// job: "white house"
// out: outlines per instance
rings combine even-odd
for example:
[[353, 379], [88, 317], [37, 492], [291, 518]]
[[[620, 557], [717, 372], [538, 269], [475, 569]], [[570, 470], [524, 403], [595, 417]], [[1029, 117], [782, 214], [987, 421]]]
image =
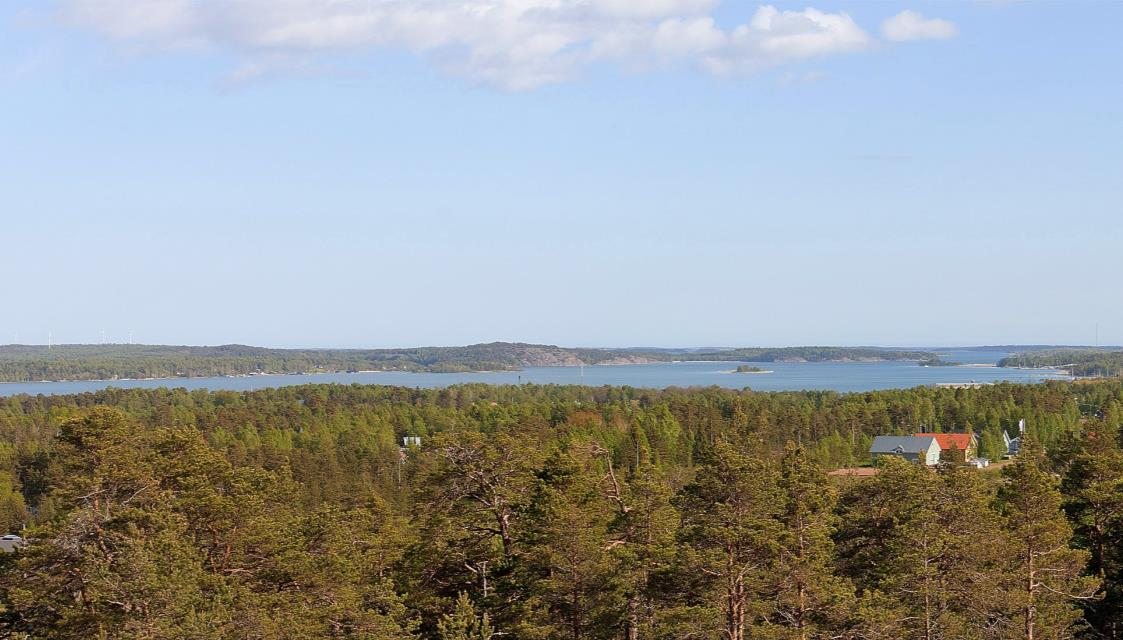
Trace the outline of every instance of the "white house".
[[1005, 430], [1003, 432], [1003, 437], [1007, 450], [1005, 457], [1010, 458], [1016, 457], [1020, 450], [1022, 437], [1025, 433], [1025, 418], [1019, 420], [1019, 432], [1017, 437], [1011, 438]]
[[910, 461], [924, 464], [928, 466], [934, 466], [939, 463], [941, 449], [935, 437], [927, 436], [883, 436], [875, 437], [870, 449], [871, 455], [875, 462], [880, 456], [898, 456]]
[[10, 534], [0, 537], [0, 552], [9, 553], [25, 547], [27, 546], [27, 543], [20, 535]]

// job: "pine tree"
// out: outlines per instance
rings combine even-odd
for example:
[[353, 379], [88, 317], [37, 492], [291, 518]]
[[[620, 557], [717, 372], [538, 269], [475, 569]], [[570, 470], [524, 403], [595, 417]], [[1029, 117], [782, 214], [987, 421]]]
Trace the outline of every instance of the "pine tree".
[[573, 639], [615, 638], [624, 623], [624, 600], [615, 577], [618, 573], [607, 530], [613, 515], [612, 506], [604, 498], [595, 460], [588, 445], [576, 444], [551, 456], [540, 471], [523, 519], [524, 542], [514, 576], [521, 583], [518, 621], [512, 621], [514, 634], [520, 637], [568, 638]]
[[1123, 636], [1123, 452], [1120, 448], [1115, 429], [1103, 422], [1089, 424], [1081, 448], [1068, 467], [1062, 486], [1066, 499], [1065, 508], [1073, 525], [1075, 546], [1089, 550], [1088, 573], [1101, 579], [1100, 599], [1085, 601], [1085, 615], [1091, 625], [1104, 637], [1113, 639]]
[[810, 459], [802, 447], [789, 445], [781, 462], [779, 478], [780, 506], [778, 520], [782, 527], [779, 539], [779, 557], [772, 574], [773, 580], [769, 587], [773, 610], [763, 616], [766, 623], [792, 629], [791, 637], [801, 640], [829, 636], [832, 628], [845, 618], [853, 596], [851, 585], [833, 574], [834, 546], [831, 538], [835, 525], [834, 507], [837, 495], [822, 469]]
[[478, 614], [467, 593], [461, 592], [458, 596], [455, 608], [452, 613], [444, 615], [438, 623], [437, 628], [439, 640], [490, 640], [496, 636], [491, 627], [487, 613]]
[[765, 612], [759, 596], [766, 578], [773, 569], [779, 552], [777, 541], [781, 532], [776, 517], [781, 508], [774, 470], [764, 463], [724, 442], [717, 442], [712, 455], [693, 482], [684, 489], [678, 500], [683, 519], [681, 534], [683, 542], [689, 551], [688, 562], [705, 578], [710, 594], [705, 600], [708, 606], [721, 612], [723, 637], [729, 640], [744, 640], [747, 624]]
[[996, 427], [984, 429], [979, 437], [979, 455], [994, 461], [1000, 460], [1007, 454], [1007, 448], [1000, 429]]
[[1011, 558], [1010, 601], [1016, 605], [1013, 613], [1020, 632], [1017, 637], [1032, 640], [1040, 638], [1068, 638], [1073, 636], [1081, 618], [1078, 602], [1092, 598], [1098, 582], [1095, 578], [1081, 576], [1088, 557], [1088, 552], [1071, 548], [1072, 529], [1061, 511], [1062, 497], [1058, 489], [1058, 480], [1046, 467], [1044, 450], [1033, 436], [1025, 435], [1022, 440], [1017, 461], [1002, 470], [1004, 482], [998, 493], [998, 502], [1004, 517]]
[[993, 576], [1001, 575], [1006, 565], [1006, 544], [1001, 519], [992, 507], [993, 497], [992, 485], [984, 475], [968, 467], [950, 467], [939, 473], [932, 499], [936, 514], [935, 527], [941, 532], [932, 538], [939, 543], [931, 549], [938, 554], [932, 563], [940, 572], [925, 587], [934, 597], [926, 606], [926, 615], [934, 622], [926, 626], [931, 637], [953, 639], [988, 638], [991, 630], [991, 621], [1001, 617], [1006, 605], [1003, 590]]
[[533, 473], [541, 456], [541, 450], [517, 435], [459, 432], [438, 436], [416, 461], [422, 469], [417, 478], [416, 512], [417, 540], [410, 548], [407, 560], [409, 571], [419, 584], [413, 590], [415, 605], [424, 610], [441, 608], [437, 600], [454, 598], [461, 590], [476, 594], [476, 603], [488, 602], [500, 587], [495, 579], [508, 574], [520, 550], [520, 521], [533, 486]]
[[650, 464], [642, 464], [624, 484], [619, 480], [609, 458], [606, 470], [601, 482], [605, 498], [612, 504], [616, 514], [608, 526], [608, 548], [615, 567], [615, 581], [624, 599], [624, 640], [637, 640], [641, 637], [652, 637], [658, 618], [655, 576], [672, 565], [675, 551], [674, 538], [679, 522], [678, 515], [671, 503], [671, 494], [666, 477]]
[[[841, 523], [838, 536], [841, 569], [867, 594], [867, 606], [863, 612], [888, 634], [926, 639], [985, 638], [984, 629], [994, 609], [1001, 609], [1003, 599], [988, 577], [1000, 568], [1002, 546], [998, 518], [989, 507], [990, 493], [977, 473], [957, 467], [940, 474], [894, 457], [884, 460], [879, 476], [852, 488], [842, 499]], [[881, 607], [869, 604], [880, 600]]]

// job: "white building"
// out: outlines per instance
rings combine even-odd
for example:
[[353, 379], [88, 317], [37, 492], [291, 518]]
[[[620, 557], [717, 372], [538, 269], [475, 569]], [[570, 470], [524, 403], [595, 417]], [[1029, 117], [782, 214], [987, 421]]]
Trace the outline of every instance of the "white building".
[[871, 455], [875, 462], [880, 456], [897, 456], [913, 462], [934, 466], [939, 463], [941, 449], [935, 437], [927, 436], [877, 436], [870, 448]]
[[0, 552], [6, 553], [10, 553], [16, 550], [27, 546], [27, 542], [19, 535], [11, 534], [0, 537]]

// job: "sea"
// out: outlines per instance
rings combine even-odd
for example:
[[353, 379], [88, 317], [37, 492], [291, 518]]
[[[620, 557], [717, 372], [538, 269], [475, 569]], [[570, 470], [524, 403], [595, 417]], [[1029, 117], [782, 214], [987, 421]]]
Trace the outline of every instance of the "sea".
[[[269, 375], [133, 380], [0, 383], [0, 397], [27, 394], [59, 395], [84, 393], [109, 388], [174, 388], [243, 391], [307, 384], [368, 384], [426, 388], [437, 388], [466, 383], [509, 384], [609, 385], [648, 388], [716, 386], [737, 389], [749, 388], [761, 391], [831, 390], [839, 392], [857, 392], [922, 386], [1001, 382], [1030, 383], [1071, 379], [1064, 372], [1051, 369], [1024, 369], [1000, 368], [994, 365], [1009, 351], [954, 348], [934, 350], [948, 361], [960, 362], [964, 366], [923, 367], [912, 361], [858, 362], [700, 362], [686, 361], [636, 365], [602, 365], [579, 367], [530, 367], [520, 371], [448, 373], [374, 372]], [[768, 373], [734, 373], [740, 364], [761, 368]]]

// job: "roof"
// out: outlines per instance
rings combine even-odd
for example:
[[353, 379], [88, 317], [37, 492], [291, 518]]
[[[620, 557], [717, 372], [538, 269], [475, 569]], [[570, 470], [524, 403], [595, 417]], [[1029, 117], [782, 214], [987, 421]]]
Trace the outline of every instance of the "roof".
[[[870, 453], [922, 453], [927, 452], [936, 440], [931, 434], [926, 436], [876, 436], [870, 449]], [[940, 447], [937, 442], [937, 449]]]
[[871, 477], [877, 475], [880, 470], [875, 467], [857, 467], [853, 468], [842, 468], [831, 471], [826, 475], [838, 477], [852, 477], [856, 478], [867, 477]]
[[974, 435], [969, 433], [917, 433], [914, 437], [931, 437], [935, 438], [941, 449], [944, 450], [956, 449], [961, 450], [967, 450], [971, 445]]

